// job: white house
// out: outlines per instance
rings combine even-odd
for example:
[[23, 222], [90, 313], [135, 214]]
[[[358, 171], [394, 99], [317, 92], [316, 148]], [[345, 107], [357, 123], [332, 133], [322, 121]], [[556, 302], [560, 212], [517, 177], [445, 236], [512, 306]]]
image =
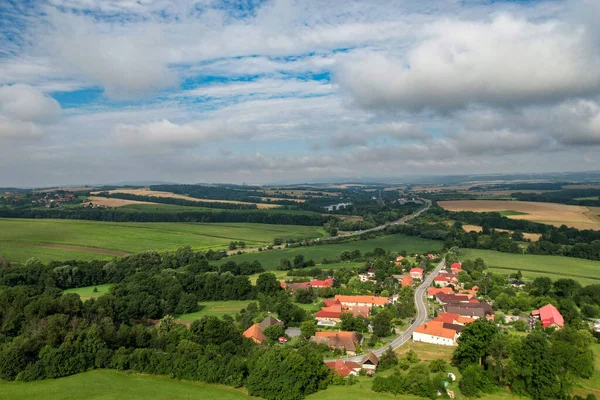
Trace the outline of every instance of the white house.
[[413, 341], [418, 342], [422, 342], [440, 345], [451, 346], [455, 346], [458, 333], [456, 330], [444, 327], [444, 323], [440, 321], [430, 321], [417, 327], [413, 333]]

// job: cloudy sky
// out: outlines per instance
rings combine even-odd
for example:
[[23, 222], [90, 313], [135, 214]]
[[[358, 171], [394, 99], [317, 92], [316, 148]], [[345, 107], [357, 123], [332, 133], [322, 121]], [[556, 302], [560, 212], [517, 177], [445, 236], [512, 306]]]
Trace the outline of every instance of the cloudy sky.
[[596, 0], [317, 0], [47, 0], [0, 0], [0, 186], [39, 186], [149, 180], [159, 181], [260, 183], [324, 181], [339, 178], [382, 177], [431, 174], [574, 171], [600, 170], [600, 2]]

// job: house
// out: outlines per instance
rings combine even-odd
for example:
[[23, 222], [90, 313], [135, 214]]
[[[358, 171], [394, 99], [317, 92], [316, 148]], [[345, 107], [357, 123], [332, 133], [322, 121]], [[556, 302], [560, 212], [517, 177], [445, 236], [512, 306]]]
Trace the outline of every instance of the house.
[[310, 282], [310, 286], [314, 288], [328, 288], [332, 287], [333, 282], [334, 278], [327, 278], [329, 279], [321, 280], [314, 280]]
[[286, 289], [291, 290], [289, 291], [293, 293], [297, 290], [307, 290], [311, 287], [310, 282], [301, 282], [297, 283], [286, 283]]
[[243, 336], [247, 338], [252, 339], [255, 343], [260, 344], [266, 339], [266, 337], [263, 332], [263, 329], [258, 325], [260, 324], [254, 324], [245, 331], [243, 332]]
[[400, 262], [406, 258], [400, 255], [396, 257], [396, 262]]
[[427, 288], [428, 297], [431, 299], [434, 299], [438, 293], [451, 294], [455, 293], [453, 289], [449, 287], [445, 287], [441, 288], [429, 287], [431, 288]]
[[374, 306], [383, 306], [388, 303], [389, 300], [388, 297], [370, 296], [358, 296], [340, 295], [336, 295], [335, 298], [337, 300], [341, 303], [344, 308], [350, 308], [356, 306], [366, 306], [370, 308]]
[[477, 296], [478, 286], [474, 286], [470, 289], [464, 289], [460, 290], [459, 294], [463, 294], [469, 296], [469, 298], [474, 298]]
[[516, 279], [509, 281], [509, 285], [512, 287], [520, 288], [525, 286], [525, 283], [517, 279]]
[[327, 322], [339, 323], [341, 322], [342, 306], [339, 302], [330, 306], [324, 307], [319, 311], [315, 315], [315, 319], [320, 322], [329, 321]]
[[467, 324], [475, 321], [473, 318], [462, 316], [458, 314], [452, 314], [443, 312], [433, 319], [433, 321], [438, 321], [443, 322], [448, 324], [459, 325], [463, 326]]
[[422, 280], [424, 271], [422, 268], [412, 268], [410, 271], [410, 276], [414, 279]]
[[426, 258], [430, 260], [434, 260], [438, 258], [440, 256], [433, 254], [430, 253], [426, 255]]
[[540, 320], [543, 328], [553, 327], [559, 329], [564, 327], [564, 320], [562, 316], [556, 307], [551, 304], [548, 304], [537, 310], [533, 310], [531, 314], [534, 320]]
[[441, 273], [436, 277], [434, 279], [434, 284], [436, 284], [441, 287], [445, 287], [458, 284], [458, 276], [455, 274], [445, 273]]
[[468, 303], [470, 299], [469, 296], [465, 295], [453, 294], [437, 293], [436, 298], [438, 302], [439, 303], [443, 305], [447, 304], [451, 304]]
[[372, 279], [369, 275], [365, 273], [366, 274], [359, 274], [358, 276], [361, 282], [367, 282], [372, 280]]
[[317, 343], [323, 343], [327, 344], [329, 348], [333, 350], [337, 349], [345, 351], [347, 355], [353, 356], [356, 355], [356, 350], [360, 343], [359, 335], [355, 332], [339, 331], [337, 332], [316, 332], [314, 337], [313, 335], [310, 340]]
[[474, 319], [485, 318], [489, 320], [493, 320], [494, 316], [494, 312], [490, 304], [486, 302], [479, 303], [468, 303], [452, 304], [448, 304], [444, 306], [444, 311], [448, 313], [462, 315], [460, 316], [470, 317]]
[[368, 278], [369, 277], [371, 279], [375, 278], [376, 272], [376, 270], [372, 268], [367, 271]]
[[412, 286], [414, 282], [412, 276], [410, 275], [392, 275], [391, 277], [400, 283], [402, 287], [407, 286]]
[[452, 346], [456, 346], [456, 340], [460, 334], [448, 325], [453, 325], [438, 321], [430, 321], [416, 328], [413, 333], [413, 341], [418, 342], [422, 342], [441, 345]]
[[284, 324], [283, 322], [271, 316], [269, 316], [259, 323], [254, 324], [245, 331], [243, 332], [243, 336], [250, 339], [259, 344], [263, 342], [266, 338], [263, 332], [265, 329], [271, 326], [278, 325], [283, 326]]
[[337, 375], [342, 376], [357, 375], [361, 369], [361, 364], [351, 361], [347, 361], [337, 360], [335, 361], [324, 362], [331, 370], [335, 371]]
[[452, 273], [458, 274], [458, 273], [462, 271], [462, 263], [460, 262], [454, 262], [456, 263], [452, 263], [450, 268], [451, 268]]
[[350, 309], [350, 310], [355, 318], [359, 316], [363, 317], [364, 320], [368, 319], [371, 309], [370, 307], [366, 306], [355, 306]]
[[379, 361], [378, 357], [372, 352], [371, 351], [368, 355], [363, 358], [361, 363], [362, 369], [366, 371], [367, 373], [371, 372], [371, 374], [376, 371]]

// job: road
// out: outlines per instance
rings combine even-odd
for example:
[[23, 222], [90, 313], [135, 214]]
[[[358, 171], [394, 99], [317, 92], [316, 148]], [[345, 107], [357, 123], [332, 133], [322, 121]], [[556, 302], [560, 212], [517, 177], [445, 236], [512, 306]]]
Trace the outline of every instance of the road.
[[[401, 346], [409, 340], [411, 339], [413, 331], [428, 320], [429, 314], [428, 316], [427, 302], [425, 294], [427, 289], [441, 270], [446, 267], [445, 260], [442, 260], [434, 270], [426, 276], [425, 280], [418, 286], [415, 292], [415, 302], [417, 309], [417, 315], [413, 323], [402, 333], [393, 339], [391, 343], [379, 349], [373, 351], [379, 358], [388, 348], [395, 349]], [[341, 358], [341, 360], [348, 361], [359, 361], [363, 359], [365, 355], [351, 357]], [[325, 360], [328, 361], [335, 361], [335, 359], [331, 360]]]
[[[341, 238], [346, 238], [354, 236], [358, 236], [366, 233], [380, 231], [391, 225], [396, 225], [406, 223], [419, 216], [428, 210], [432, 204], [431, 200], [425, 199], [419, 199], [425, 201], [425, 206], [420, 209], [415, 213], [403, 217], [396, 221], [365, 230], [357, 231], [343, 235], [329, 237], [325, 238], [317, 239], [323, 242], [335, 241]], [[245, 253], [258, 252], [260, 248], [243, 248], [245, 249], [228, 250], [226, 255], [234, 255], [240, 253], [238, 252]], [[272, 250], [276, 250], [286, 248], [286, 245], [278, 245], [272, 246]]]

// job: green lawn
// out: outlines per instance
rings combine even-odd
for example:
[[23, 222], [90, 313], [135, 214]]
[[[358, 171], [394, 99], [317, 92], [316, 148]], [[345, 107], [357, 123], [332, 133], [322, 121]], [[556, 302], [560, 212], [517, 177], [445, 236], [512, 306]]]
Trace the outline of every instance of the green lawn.
[[[291, 248], [257, 253], [252, 253], [237, 255], [223, 259], [219, 261], [221, 263], [232, 260], [237, 262], [259, 260], [265, 269], [275, 269], [281, 258], [287, 258], [291, 260], [298, 254], [303, 254], [306, 259], [312, 259], [318, 264], [325, 258], [333, 259], [338, 257], [342, 251], [358, 249], [363, 253], [371, 251], [377, 247], [392, 251], [396, 251], [405, 250], [410, 253], [415, 252], [419, 253], [431, 250], [440, 250], [444, 244], [440, 241], [438, 241], [400, 235], [388, 235], [369, 240], [360, 240], [346, 243], [332, 244], [327, 244], [315, 246]], [[332, 268], [332, 266], [340, 264], [322, 264], [319, 268]]]
[[562, 278], [572, 278], [578, 280], [581, 284], [586, 285], [596, 283], [600, 283], [600, 261], [594, 261], [570, 257], [503, 253], [489, 250], [465, 249], [461, 249], [460, 256], [463, 259], [474, 259], [481, 257], [492, 270], [507, 274], [516, 272], [520, 269], [526, 279], [533, 279], [536, 277], [547, 276], [554, 280]]
[[[325, 233], [321, 227], [240, 223], [125, 223], [45, 219], [36, 220], [26, 219], [0, 219], [0, 254], [12, 261], [22, 262], [33, 256], [37, 256], [43, 261], [69, 259], [108, 259], [116, 254], [102, 254], [103, 250], [132, 253], [148, 250], [174, 250], [179, 247], [188, 245], [197, 250], [227, 248], [231, 241], [244, 241], [249, 246], [259, 246], [272, 243], [274, 237], [291, 238], [309, 238], [324, 237]], [[42, 245], [59, 245], [76, 246], [81, 248], [62, 249], [42, 247]]]
[[[96, 298], [104, 294], [108, 293], [109, 289], [114, 285], [110, 284], [104, 284], [102, 285], [91, 286], [78, 288], [68, 289], [63, 292], [64, 294], [73, 293], [79, 294], [82, 301], [84, 301], [92, 298]], [[94, 292], [94, 288], [97, 288], [97, 292]]]
[[177, 319], [184, 321], [193, 321], [199, 319], [203, 316], [215, 316], [220, 317], [226, 314], [233, 315], [237, 313], [243, 308], [247, 307], [248, 304], [256, 301], [250, 300], [229, 300], [227, 301], [219, 301], [203, 302], [199, 303], [200, 311], [176, 316]]
[[112, 370], [96, 370], [63, 378], [25, 383], [21, 382], [0, 382], [0, 399], [7, 400], [78, 400], [82, 399], [111, 400], [147, 400], [196, 399], [200, 400], [211, 399], [229, 400], [250, 399], [245, 391], [224, 386], [174, 380], [166, 377], [120, 373]]

